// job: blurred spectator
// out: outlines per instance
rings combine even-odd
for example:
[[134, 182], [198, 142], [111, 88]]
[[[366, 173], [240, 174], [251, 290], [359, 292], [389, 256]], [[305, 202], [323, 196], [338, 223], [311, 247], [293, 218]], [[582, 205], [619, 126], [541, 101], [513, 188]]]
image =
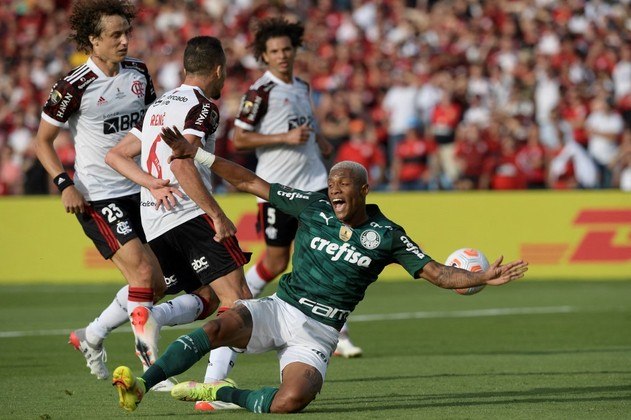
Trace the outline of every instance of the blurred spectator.
[[549, 149], [556, 149], [560, 147], [562, 143], [557, 134], [556, 121], [553, 111], [557, 108], [560, 100], [560, 86], [554, 71], [550, 66], [546, 58], [540, 57], [541, 67], [537, 74], [537, 81], [534, 95], [536, 112], [535, 116], [536, 122], [540, 128], [540, 134], [542, 143]]
[[406, 134], [405, 138], [397, 145], [391, 167], [390, 186], [390, 191], [396, 191], [427, 190], [438, 181], [438, 169], [436, 153], [436, 146], [434, 142], [423, 137], [418, 129], [410, 128]]
[[471, 98], [469, 102], [469, 106], [462, 116], [463, 123], [476, 125], [481, 128], [485, 128], [489, 125], [491, 118], [491, 114], [489, 108], [483, 104], [483, 99], [481, 95], [476, 94]]
[[498, 145], [493, 144], [493, 139], [483, 137], [479, 128], [475, 125], [470, 124], [468, 125], [462, 125], [458, 128], [455, 146], [455, 156], [458, 167], [458, 176], [454, 184], [454, 188], [460, 190], [481, 189], [481, 180], [485, 167], [486, 163], [498, 149]]
[[539, 130], [537, 126], [533, 124], [528, 128], [528, 132], [525, 144], [520, 147], [515, 158], [518, 169], [524, 175], [526, 183], [526, 188], [531, 189], [542, 189], [546, 187], [546, 151], [541, 143], [539, 135]]
[[598, 167], [600, 182], [600, 186], [604, 188], [608, 188], [612, 186], [612, 175], [611, 168], [618, 152], [619, 148], [619, 141], [624, 128], [624, 123], [621, 116], [613, 109], [613, 102], [610, 98], [606, 100], [598, 98], [592, 101], [591, 112], [586, 121], [586, 127], [588, 135], [588, 151]]
[[387, 114], [388, 120], [388, 142], [387, 146], [388, 154], [388, 159], [391, 161], [398, 143], [403, 140], [409, 128], [417, 128], [419, 116], [415, 106], [418, 89], [415, 83], [415, 76], [409, 70], [394, 69], [392, 72], [392, 86], [388, 89], [383, 101], [382, 105]]
[[419, 112], [419, 122], [423, 130], [426, 130], [430, 126], [431, 120], [435, 106], [439, 103], [443, 95], [443, 91], [439, 86], [439, 79], [444, 76], [438, 72], [432, 75], [424, 74], [419, 77], [422, 82], [417, 94], [415, 105]]
[[24, 191], [22, 185], [23, 179], [23, 171], [20, 159], [17, 158], [11, 146], [0, 148], [0, 195], [11, 195], [20, 194]]
[[614, 66], [612, 75], [614, 86], [614, 91], [616, 100], [621, 100], [626, 95], [631, 94], [631, 45], [628, 44], [623, 46], [620, 52], [620, 59]]
[[441, 186], [448, 189], [452, 187], [453, 183], [458, 178], [458, 168], [455, 160], [454, 147], [455, 132], [461, 118], [461, 106], [455, 102], [450, 91], [444, 91], [440, 101], [435, 107], [431, 119], [431, 124], [430, 129], [434, 140], [438, 147], [438, 155], [440, 167], [443, 174], [441, 181]]
[[560, 106], [560, 115], [563, 120], [570, 124], [572, 128], [572, 135], [574, 140], [580, 145], [586, 148], [588, 141], [587, 132], [585, 128], [585, 121], [589, 113], [589, 109], [579, 96], [578, 91], [574, 89], [568, 89]]
[[627, 129], [623, 134], [619, 152], [613, 164], [613, 185], [624, 191], [631, 192], [631, 129]]
[[322, 96], [319, 119], [320, 128], [322, 133], [336, 149], [345, 141], [349, 139], [349, 130], [351, 119], [350, 111], [343, 91], [335, 91]]
[[33, 136], [33, 132], [24, 124], [24, 115], [20, 113], [16, 113], [13, 119], [12, 127], [9, 131], [7, 144], [12, 148], [15, 155], [15, 158], [21, 166], [24, 162], [25, 155], [31, 144], [31, 140]]
[[598, 170], [593, 160], [585, 149], [575, 141], [571, 140], [564, 145], [552, 159], [550, 163], [547, 178], [548, 186], [553, 189], [588, 189], [598, 187], [599, 179]]
[[487, 159], [481, 183], [491, 189], [496, 190], [516, 190], [525, 189], [527, 185], [525, 175], [520, 169], [517, 163], [517, 142], [512, 136], [504, 136], [500, 141], [500, 149], [498, 155]]
[[360, 163], [367, 169], [369, 176], [369, 182], [372, 188], [379, 189], [385, 178], [386, 160], [385, 155], [377, 142], [373, 127], [371, 123], [366, 124], [363, 120], [356, 119], [349, 122], [349, 128], [350, 138], [340, 146], [335, 159], [335, 163], [346, 160], [354, 161]]
[[[148, 65], [159, 94], [182, 82], [178, 64], [186, 39], [200, 34], [221, 37], [228, 56], [228, 79], [219, 105], [222, 109], [220, 125], [229, 133], [241, 92], [262, 73], [247, 46], [251, 43], [249, 28], [257, 19], [282, 14], [292, 19], [301, 19], [308, 27], [297, 70], [310, 83], [322, 132], [339, 146], [349, 139], [348, 123], [356, 118], [371, 123], [378, 143], [387, 151], [386, 168], [394, 164], [396, 146], [410, 127], [418, 127], [437, 140], [441, 153], [441, 189], [463, 179], [453, 162], [453, 137], [464, 127], [463, 133], [471, 137], [470, 121], [484, 127], [476, 134], [485, 142], [511, 135], [518, 144], [527, 139], [529, 126], [536, 125], [546, 154], [557, 153], [568, 144], [558, 133], [561, 123], [571, 123], [574, 139], [602, 159], [605, 148], [614, 156], [618, 145], [589, 140], [585, 124], [591, 113], [601, 118], [601, 111], [589, 110], [592, 100], [613, 96], [616, 111], [631, 128], [631, 10], [629, 1], [582, 0], [558, 1], [547, 0], [527, 1], [438, 0], [434, 1], [332, 0], [273, 2], [258, 0], [134, 0], [139, 10], [130, 46]], [[13, 144], [12, 159], [25, 159], [21, 180], [30, 182], [27, 191], [44, 191], [37, 165], [30, 160], [26, 131], [38, 126], [40, 111], [51, 83], [87, 60], [66, 41], [68, 0], [5, 2], [0, 12], [0, 155]], [[445, 91], [450, 91], [451, 106], [458, 108], [458, 118], [432, 121], [432, 116], [450, 114], [439, 103]], [[219, 145], [229, 158], [251, 160], [226, 145]], [[612, 185], [605, 175], [603, 185]]]

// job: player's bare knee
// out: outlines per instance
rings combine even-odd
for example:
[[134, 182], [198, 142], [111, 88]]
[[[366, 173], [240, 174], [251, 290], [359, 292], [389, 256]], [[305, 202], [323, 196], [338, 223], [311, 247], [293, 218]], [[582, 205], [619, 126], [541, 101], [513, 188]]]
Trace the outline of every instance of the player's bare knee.
[[315, 399], [315, 396], [298, 391], [288, 390], [284, 390], [286, 391], [277, 393], [270, 408], [270, 412], [280, 414], [295, 413], [303, 410], [309, 403]]
[[207, 322], [203, 327], [203, 328], [207, 335], [211, 344], [211, 348], [213, 349], [227, 345], [231, 345], [233, 343], [231, 341], [233, 333], [227, 325], [223, 318], [220, 317]]
[[218, 348], [220, 343], [218, 339], [220, 334], [221, 328], [220, 322], [222, 322], [218, 319], [214, 319], [205, 323], [202, 328], [203, 328], [211, 343], [212, 348]]
[[210, 340], [212, 349], [224, 346], [230, 346], [240, 348], [246, 348], [250, 339], [252, 328], [252, 318], [248, 309], [243, 305], [237, 305], [233, 308], [226, 311], [217, 318], [206, 323], [203, 327]]

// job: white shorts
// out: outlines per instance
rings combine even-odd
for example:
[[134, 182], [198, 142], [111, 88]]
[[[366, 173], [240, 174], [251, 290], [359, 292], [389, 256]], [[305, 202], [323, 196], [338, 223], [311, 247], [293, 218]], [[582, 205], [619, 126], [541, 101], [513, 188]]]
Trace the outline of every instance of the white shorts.
[[339, 333], [335, 328], [321, 323], [307, 316], [299, 310], [279, 298], [275, 294], [266, 298], [237, 301], [248, 309], [252, 315], [253, 325], [252, 335], [245, 351], [253, 354], [276, 350], [280, 365], [281, 380], [283, 369], [292, 362], [301, 362], [314, 367], [320, 372], [324, 380], [329, 361], [337, 345]]

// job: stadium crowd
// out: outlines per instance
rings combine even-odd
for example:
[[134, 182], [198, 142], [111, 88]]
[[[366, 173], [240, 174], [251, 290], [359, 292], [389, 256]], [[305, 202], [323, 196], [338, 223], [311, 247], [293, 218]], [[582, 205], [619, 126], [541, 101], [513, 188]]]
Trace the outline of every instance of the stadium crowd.
[[[281, 14], [305, 22], [305, 49], [299, 54], [295, 74], [311, 83], [321, 131], [333, 143], [336, 152], [329, 163], [350, 158], [368, 167], [374, 188], [384, 190], [584, 188], [619, 188], [631, 192], [631, 0], [491, 0], [301, 0], [277, 1], [241, 0], [140, 0], [129, 54], [146, 61], [159, 94], [181, 84], [180, 64], [186, 40], [195, 35], [212, 35], [222, 39], [228, 58], [228, 79], [219, 103], [222, 117], [217, 153], [253, 169], [255, 155], [234, 150], [230, 134], [241, 96], [262, 71], [248, 49], [250, 28], [258, 18]], [[0, 0], [0, 58], [0, 195], [57, 193], [35, 155], [33, 138], [52, 83], [86, 59], [68, 40], [67, 13], [71, 0]], [[72, 172], [75, 153], [70, 134], [64, 130], [54, 144], [68, 172]]]

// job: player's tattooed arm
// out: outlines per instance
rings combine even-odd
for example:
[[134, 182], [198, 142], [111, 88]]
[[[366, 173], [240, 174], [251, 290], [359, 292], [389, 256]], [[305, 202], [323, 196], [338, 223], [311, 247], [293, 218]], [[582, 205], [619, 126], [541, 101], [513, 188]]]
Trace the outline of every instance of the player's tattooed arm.
[[432, 283], [440, 287], [450, 289], [466, 288], [485, 284], [488, 285], [501, 285], [523, 277], [528, 268], [528, 263], [521, 260], [513, 261], [503, 265], [501, 264], [504, 257], [499, 257], [487, 270], [479, 272], [472, 272], [454, 267], [447, 266], [434, 261], [427, 263], [420, 272], [418, 276], [426, 279]]
[[471, 272], [454, 267], [446, 266], [435, 261], [431, 261], [425, 265], [420, 274], [421, 277], [440, 287], [448, 289], [452, 289], [468, 287], [484, 284], [484, 280], [480, 272]]

